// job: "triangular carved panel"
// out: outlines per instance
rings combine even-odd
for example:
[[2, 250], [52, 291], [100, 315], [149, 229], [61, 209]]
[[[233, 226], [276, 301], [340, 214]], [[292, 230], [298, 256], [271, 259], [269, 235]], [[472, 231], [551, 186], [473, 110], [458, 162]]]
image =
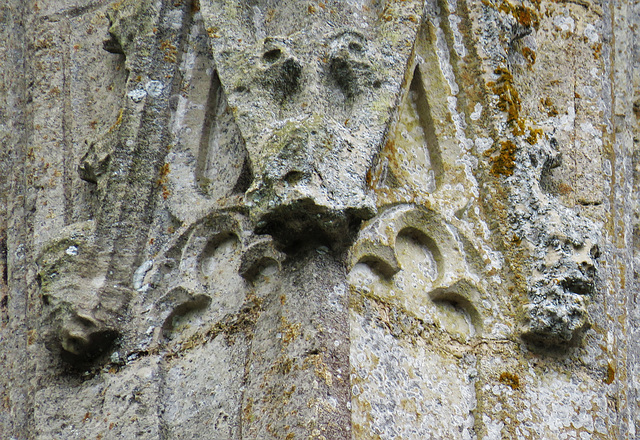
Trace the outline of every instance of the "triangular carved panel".
[[182, 81], [177, 105], [173, 118], [172, 129], [175, 142], [167, 158], [168, 166], [164, 195], [174, 216], [182, 221], [190, 221], [212, 209], [236, 203], [234, 195], [244, 193], [253, 179], [243, 139], [227, 101], [227, 97], [219, 79], [218, 72], [209, 47], [202, 20], [196, 18], [190, 30], [189, 43], [184, 57]]
[[434, 128], [429, 102], [419, 67], [416, 66], [411, 83], [399, 110], [399, 118], [393, 138], [387, 144], [385, 155], [388, 162], [384, 185], [388, 187], [405, 187], [412, 191], [431, 193], [436, 191], [440, 186], [443, 174], [443, 165], [440, 150]]
[[[195, 173], [195, 177], [201, 192], [210, 198], [216, 200], [227, 195], [234, 190], [246, 190], [251, 179], [249, 167], [245, 166], [245, 160], [246, 152], [241, 135], [228, 106], [227, 100], [216, 71], [213, 76], [205, 118], [205, 123], [202, 134]], [[243, 182], [239, 182], [242, 178]]]

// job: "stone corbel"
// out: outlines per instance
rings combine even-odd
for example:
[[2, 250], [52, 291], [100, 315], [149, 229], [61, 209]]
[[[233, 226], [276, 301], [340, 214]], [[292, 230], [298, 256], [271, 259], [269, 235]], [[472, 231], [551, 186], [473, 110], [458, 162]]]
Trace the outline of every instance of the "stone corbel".
[[72, 363], [84, 364], [93, 361], [109, 350], [123, 333], [124, 312], [134, 293], [125, 286], [107, 284], [105, 277], [104, 259], [100, 255], [95, 243], [95, 225], [93, 221], [74, 223], [66, 227], [43, 248], [37, 260], [39, 268], [38, 278], [40, 295], [42, 302], [42, 315], [40, 331], [45, 344], [52, 352], [60, 354], [63, 358]]

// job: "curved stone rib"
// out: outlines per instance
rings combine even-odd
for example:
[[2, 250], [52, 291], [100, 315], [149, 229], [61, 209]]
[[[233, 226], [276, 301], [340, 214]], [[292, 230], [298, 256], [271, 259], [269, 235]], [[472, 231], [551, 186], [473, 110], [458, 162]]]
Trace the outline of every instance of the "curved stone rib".
[[[425, 304], [418, 298], [427, 296], [436, 309], [434, 318], [440, 321], [448, 332], [447, 316], [459, 316], [453, 320], [463, 319], [470, 327], [468, 337], [481, 332], [483, 327], [483, 316], [490, 311], [483, 310], [481, 294], [475, 281], [477, 278], [472, 269], [471, 261], [478, 257], [468, 249], [463, 237], [438, 214], [426, 208], [414, 205], [397, 205], [382, 213], [363, 228], [350, 252], [348, 269], [352, 270], [357, 263], [366, 264], [389, 281], [395, 286], [403, 291], [402, 296], [407, 296], [404, 300], [393, 295], [384, 301], [410, 301], [406, 304]], [[432, 274], [426, 273], [418, 276], [433, 277], [421, 288], [403, 285], [406, 281], [393, 280], [395, 276], [402, 271], [412, 270], [412, 264], [405, 259], [409, 256], [403, 254], [402, 248], [407, 245], [407, 241], [424, 249], [432, 262]]]
[[286, 255], [277, 250], [271, 237], [266, 236], [259, 238], [245, 249], [242, 256], [239, 272], [242, 277], [249, 281], [253, 281], [260, 271], [267, 265], [274, 262], [280, 269]]

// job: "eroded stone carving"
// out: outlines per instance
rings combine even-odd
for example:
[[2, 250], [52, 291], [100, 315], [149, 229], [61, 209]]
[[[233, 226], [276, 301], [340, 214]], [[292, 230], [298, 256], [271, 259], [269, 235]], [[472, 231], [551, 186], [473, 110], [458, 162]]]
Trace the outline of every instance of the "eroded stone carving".
[[357, 32], [349, 31], [335, 36], [330, 43], [329, 64], [331, 75], [336, 83], [343, 92], [346, 99], [353, 99], [357, 95], [367, 90], [375, 89], [381, 87], [383, 81], [375, 77], [375, 65], [379, 64], [375, 61], [375, 56], [364, 36]]
[[[472, 50], [477, 8], [511, 8], [509, 3], [370, 1], [287, 2], [274, 0], [188, 2], [183, 1], [115, 1], [107, 50], [125, 55], [132, 73], [121, 113], [112, 130], [91, 146], [78, 167], [83, 180], [99, 185], [106, 213], [119, 202], [125, 205], [99, 217], [100, 227], [74, 225], [46, 247], [40, 264], [47, 345], [78, 360], [94, 358], [117, 343], [107, 366], [78, 386], [42, 388], [39, 395], [53, 402], [35, 410], [53, 420], [69, 420], [74, 426], [51, 428], [51, 436], [83, 436], [111, 430], [106, 418], [127, 422], [142, 413], [156, 424], [143, 435], [167, 438], [196, 438], [204, 425], [215, 438], [367, 437], [400, 438], [468, 438], [516, 434], [511, 409], [527, 408], [539, 383], [556, 384], [541, 369], [554, 369], [554, 359], [528, 364], [511, 331], [517, 302], [504, 269], [494, 225], [503, 218], [483, 210], [483, 199], [490, 199], [481, 150], [494, 139], [474, 139], [474, 126], [490, 126], [491, 97], [469, 87], [483, 58]], [[523, 150], [513, 181], [515, 213], [517, 238], [529, 244], [534, 268], [528, 281], [525, 340], [551, 345], [575, 343], [588, 326], [587, 305], [597, 289], [595, 227], [557, 204], [539, 183], [556, 161], [551, 151]], [[440, 52], [423, 60], [413, 41], [418, 25]], [[388, 154], [377, 182], [367, 176], [383, 143]], [[105, 275], [113, 269], [125, 278], [135, 289], [106, 287]], [[439, 15], [435, 29], [419, 17], [423, 5]], [[158, 137], [161, 149], [143, 148], [154, 133], [165, 128], [172, 136]], [[83, 411], [50, 409], [78, 389], [60, 408], [76, 402]], [[151, 233], [142, 230], [136, 243], [126, 232], [152, 222]], [[144, 19], [146, 12], [163, 16], [157, 29]], [[155, 69], [163, 58], [179, 66], [174, 71]], [[375, 202], [371, 192], [376, 184], [390, 195]], [[556, 394], [548, 394], [535, 405], [553, 407]], [[111, 431], [134, 435], [147, 427], [138, 421], [127, 431]], [[143, 186], [152, 197], [128, 197]], [[484, 418], [490, 405], [505, 416]], [[589, 364], [578, 374], [597, 376]], [[108, 412], [128, 401], [133, 403], [117, 413]], [[347, 258], [345, 251], [365, 222]], [[479, 377], [475, 366], [492, 364]], [[131, 32], [139, 20], [142, 38]], [[439, 83], [429, 77], [448, 76]]]
[[264, 52], [262, 56], [262, 61], [264, 66], [264, 70], [261, 74], [261, 82], [263, 86], [271, 90], [274, 99], [282, 105], [286, 100], [291, 98], [293, 94], [300, 91], [303, 68], [302, 64], [291, 54], [287, 44], [286, 39], [270, 37], [264, 40]]
[[598, 281], [596, 260], [599, 256], [598, 241], [598, 227], [592, 222], [560, 204], [557, 199], [544, 192], [540, 183], [551, 169], [560, 164], [560, 157], [553, 147], [553, 141], [529, 147], [522, 155], [523, 166], [515, 168], [514, 177], [521, 191], [514, 192], [511, 197], [515, 208], [512, 219], [516, 232], [526, 239], [531, 248], [533, 259], [532, 275], [529, 280], [528, 296], [530, 303], [525, 306], [526, 324], [522, 334], [525, 339], [537, 345], [550, 347], [577, 344], [584, 333], [590, 326], [588, 306], [595, 296]]
[[[271, 236], [254, 234], [252, 222], [242, 213], [214, 212], [176, 232], [176, 236], [154, 263], [143, 263], [136, 275], [136, 285], [145, 296], [138, 308], [146, 311], [140, 323], [139, 350], [145, 352], [166, 351], [171, 375], [193, 370], [192, 362], [200, 366], [203, 357], [224, 357], [228, 365], [217, 369], [214, 379], [193, 384], [193, 394], [201, 395], [215, 406], [202, 410], [216, 419], [219, 409], [227, 422], [214, 430], [221, 436], [240, 430], [246, 435], [262, 438], [273, 432], [283, 438], [289, 433], [304, 432], [321, 426], [328, 438], [346, 438], [348, 415], [348, 345], [343, 343], [347, 336], [347, 299], [343, 265], [326, 247], [310, 248], [294, 256], [283, 254]], [[177, 407], [189, 405], [190, 398], [178, 403], [168, 400], [166, 418], [169, 428], [176, 432], [186, 432], [177, 422], [181, 417]], [[184, 392], [174, 384], [167, 384], [166, 392], [180, 397]], [[229, 387], [224, 398], [207, 390]], [[318, 275], [331, 271], [332, 276], [318, 282]], [[312, 390], [307, 387], [317, 381]]]
[[121, 324], [123, 309], [130, 300], [134, 292], [122, 287], [105, 284], [103, 261], [94, 242], [94, 223], [90, 221], [71, 225], [66, 228], [43, 249], [38, 261], [39, 270], [40, 293], [43, 305], [42, 332], [46, 344], [52, 351], [62, 353], [68, 360], [81, 363], [93, 360], [111, 347], [122, 331]]
[[[435, 212], [415, 205], [400, 205], [390, 208], [371, 221], [361, 232], [351, 250], [351, 281], [367, 291], [366, 271], [361, 273], [360, 265], [365, 265], [396, 285], [385, 293], [376, 293], [385, 301], [396, 302], [409, 313], [422, 319], [440, 321], [439, 325], [466, 338], [483, 331], [482, 315], [486, 314], [477, 285], [478, 277], [474, 267], [478, 259], [477, 253], [466, 239], [460, 235]], [[402, 270], [404, 276], [392, 278]]]
[[251, 232], [251, 224], [245, 216], [236, 213], [214, 212], [177, 232], [177, 236], [155, 260], [144, 263], [136, 273], [138, 281], [134, 282], [139, 292], [144, 294], [143, 307], [150, 310], [142, 327], [146, 329], [146, 335], [141, 337], [147, 347], [164, 343], [162, 337], [174, 339], [174, 331], [179, 321], [189, 321], [189, 315], [201, 314], [199, 325], [185, 332], [175, 334], [179, 340], [187, 339], [196, 332], [206, 332], [206, 328], [226, 319], [231, 319], [250, 303], [249, 293], [253, 291], [253, 284], [260, 282], [261, 277], [276, 273], [285, 257], [275, 246], [271, 237], [256, 235]]
[[[215, 202], [203, 202], [202, 206], [245, 206], [258, 231], [272, 234], [277, 239], [289, 245], [312, 236], [317, 240], [344, 246], [353, 238], [355, 226], [363, 219], [371, 217], [376, 209], [367, 181], [367, 174], [381, 145], [386, 126], [393, 116], [405, 69], [411, 58], [411, 48], [422, 11], [420, 2], [403, 2], [380, 10], [376, 2], [366, 6], [336, 3], [328, 7], [318, 8], [300, 3], [281, 4], [274, 10], [269, 2], [259, 2], [249, 6], [241, 2], [200, 1], [202, 17], [213, 57], [209, 65], [222, 86], [219, 90], [228, 113], [236, 124], [246, 158], [230, 166], [242, 169], [242, 185], [223, 183], [225, 187], [241, 189], [244, 197], [229, 198], [233, 191], [218, 195]], [[315, 24], [334, 14], [342, 14], [345, 25], [335, 30]], [[394, 35], [393, 44], [379, 45], [377, 36], [383, 34]], [[189, 169], [188, 161], [177, 156], [184, 169]], [[297, 24], [296, 30], [289, 29], [293, 19]], [[179, 216], [190, 217], [181, 207]], [[344, 163], [349, 163], [349, 172], [344, 172]], [[195, 192], [177, 183], [187, 193]], [[203, 197], [187, 195], [199, 201]]]

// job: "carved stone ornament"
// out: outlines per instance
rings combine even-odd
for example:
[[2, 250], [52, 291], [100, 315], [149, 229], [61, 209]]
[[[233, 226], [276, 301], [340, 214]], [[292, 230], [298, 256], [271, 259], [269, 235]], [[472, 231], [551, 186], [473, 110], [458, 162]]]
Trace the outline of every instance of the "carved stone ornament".
[[[398, 302], [398, 306], [421, 319], [436, 319], [445, 330], [466, 339], [482, 332], [483, 322], [482, 316], [487, 314], [481, 299], [483, 295], [478, 291], [476, 270], [478, 255], [469, 241], [448, 224], [436, 213], [425, 208], [413, 205], [399, 205], [390, 208], [371, 220], [361, 232], [351, 250], [351, 278], [359, 290], [369, 291], [371, 287], [362, 266], [367, 266], [384, 280], [389, 280], [395, 287], [390, 290], [377, 287], [375, 295], [382, 295], [385, 301]], [[401, 271], [403, 276], [397, 276]]]
[[94, 223], [89, 221], [71, 225], [63, 230], [43, 251], [39, 260], [40, 271], [38, 275], [39, 289], [43, 305], [42, 334], [48, 347], [73, 362], [86, 362], [106, 352], [121, 334], [125, 308], [134, 294], [132, 290], [120, 286], [107, 285], [104, 275], [104, 258], [100, 254], [94, 239], [95, 234]]
[[[27, 327], [27, 357], [34, 354], [32, 383], [11, 394], [33, 401], [22, 426], [37, 429], [34, 438], [257, 439], [298, 439], [551, 438], [606, 438], [601, 429], [621, 402], [614, 393], [616, 342], [633, 331], [611, 318], [624, 307], [609, 298], [630, 288], [632, 276], [622, 277], [625, 221], [633, 215], [617, 206], [616, 194], [627, 182], [611, 164], [616, 154], [605, 135], [613, 109], [602, 103], [616, 93], [601, 84], [614, 71], [614, 38], [605, 31], [617, 21], [595, 1], [409, 0], [117, 0], [88, 3], [32, 21], [48, 33], [60, 19], [71, 33], [75, 18], [85, 20], [82, 35], [116, 80], [102, 84], [110, 100], [99, 108], [110, 117], [87, 119], [80, 136], [69, 134], [79, 113], [71, 83], [64, 83], [60, 133], [34, 136], [24, 155], [32, 168], [26, 201], [12, 202], [12, 212], [29, 212], [27, 225], [5, 252], [7, 281], [12, 278], [19, 240], [32, 236], [30, 265], [19, 275], [26, 286], [25, 320], [8, 329]], [[39, 63], [58, 55], [67, 65], [59, 75], [72, 82], [91, 69], [76, 61], [76, 51], [89, 50], [75, 33], [59, 55], [45, 53], [46, 38], [29, 47]], [[17, 298], [0, 284], [0, 349], [10, 317], [3, 309]], [[593, 65], [577, 67], [570, 95], [563, 89], [568, 59], [579, 66], [588, 55]], [[34, 104], [32, 126], [41, 130], [54, 105]], [[591, 195], [579, 170], [588, 167], [596, 182]], [[556, 429], [565, 413], [572, 415], [560, 434]], [[82, 91], [103, 79], [82, 79]], [[0, 400], [0, 438], [2, 430], [4, 400]], [[54, 138], [66, 144], [37, 144]], [[42, 94], [58, 100], [54, 90]]]
[[513, 222], [516, 233], [524, 236], [532, 249], [532, 274], [529, 279], [528, 295], [530, 302], [524, 306], [526, 324], [521, 336], [539, 347], [559, 347], [578, 344], [585, 331], [591, 326], [588, 309], [596, 294], [598, 285], [597, 260], [600, 255], [597, 226], [592, 222], [561, 205], [556, 198], [545, 192], [541, 183], [549, 173], [561, 164], [561, 156], [554, 148], [555, 141], [532, 147], [523, 153], [524, 159], [514, 174], [514, 180], [518, 181], [518, 191], [511, 196], [514, 207]]

